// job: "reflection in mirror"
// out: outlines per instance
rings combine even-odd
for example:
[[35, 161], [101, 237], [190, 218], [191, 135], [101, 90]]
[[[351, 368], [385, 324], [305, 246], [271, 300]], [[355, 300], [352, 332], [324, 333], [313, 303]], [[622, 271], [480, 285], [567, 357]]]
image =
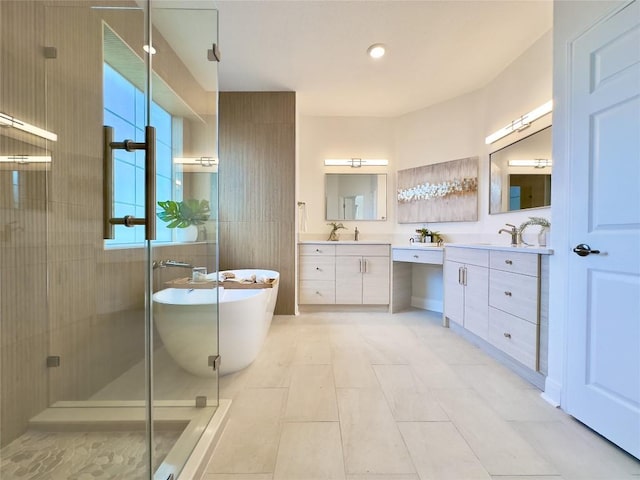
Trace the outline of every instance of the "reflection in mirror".
[[339, 220], [386, 220], [387, 195], [386, 190], [386, 174], [325, 174], [326, 220], [332, 221]]
[[511, 211], [550, 206], [551, 202], [551, 175], [552, 171], [551, 144], [551, 125], [525, 138], [490, 154], [490, 214], [502, 213]]

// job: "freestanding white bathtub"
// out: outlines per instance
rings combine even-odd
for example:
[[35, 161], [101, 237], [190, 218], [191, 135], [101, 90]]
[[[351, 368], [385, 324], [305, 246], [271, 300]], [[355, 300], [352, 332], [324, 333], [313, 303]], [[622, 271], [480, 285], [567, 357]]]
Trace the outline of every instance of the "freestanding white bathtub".
[[[254, 273], [258, 279], [264, 277], [277, 279], [272, 288], [258, 289], [225, 289], [221, 287], [213, 289], [180, 289], [170, 288], [159, 291], [153, 295], [153, 305], [154, 321], [161, 339], [170, 355], [183, 368], [196, 376], [211, 377], [216, 374], [209, 365], [209, 358], [218, 352], [221, 357], [219, 375], [225, 375], [245, 368], [253, 362], [261, 349], [269, 329], [273, 315], [279, 284], [279, 273], [271, 270], [247, 270], [233, 270], [237, 278], [247, 278]], [[216, 341], [219, 332], [219, 343]]]

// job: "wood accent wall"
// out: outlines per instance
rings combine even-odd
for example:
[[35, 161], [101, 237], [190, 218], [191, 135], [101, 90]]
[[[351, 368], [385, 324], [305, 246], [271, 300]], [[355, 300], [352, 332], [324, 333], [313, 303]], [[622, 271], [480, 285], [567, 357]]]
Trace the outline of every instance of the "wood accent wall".
[[219, 144], [220, 156], [219, 177], [220, 199], [220, 269], [255, 268], [273, 269], [280, 272], [280, 285], [275, 314], [294, 314], [295, 310], [295, 92], [221, 92], [219, 102]]

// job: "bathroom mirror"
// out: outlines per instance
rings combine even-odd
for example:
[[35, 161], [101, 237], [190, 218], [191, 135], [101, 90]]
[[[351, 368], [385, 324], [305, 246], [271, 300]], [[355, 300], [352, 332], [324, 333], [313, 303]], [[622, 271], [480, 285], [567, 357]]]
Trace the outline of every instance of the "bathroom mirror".
[[387, 174], [325, 174], [326, 220], [330, 221], [343, 220], [356, 220], [385, 221], [387, 216]]
[[552, 149], [551, 136], [551, 125], [530, 135], [516, 142], [490, 154], [490, 214], [495, 214], [513, 211], [551, 206], [551, 198]]

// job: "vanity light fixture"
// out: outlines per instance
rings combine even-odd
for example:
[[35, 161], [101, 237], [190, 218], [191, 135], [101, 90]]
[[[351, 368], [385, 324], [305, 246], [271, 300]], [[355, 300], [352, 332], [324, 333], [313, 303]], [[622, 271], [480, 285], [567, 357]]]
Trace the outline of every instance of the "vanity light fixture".
[[534, 121], [551, 112], [553, 108], [553, 101], [551, 100], [544, 104], [514, 120], [508, 125], [486, 137], [485, 144], [489, 145], [506, 136], [516, 131], [519, 131], [529, 126]]
[[371, 159], [353, 158], [348, 159], [324, 159], [324, 166], [346, 166], [354, 168], [359, 168], [365, 166], [388, 166], [388, 159]]
[[386, 52], [386, 49], [384, 45], [380, 43], [376, 43], [368, 47], [367, 52], [370, 57], [374, 59], [378, 59], [384, 56]]
[[218, 159], [214, 157], [204, 156], [200, 157], [189, 157], [191, 158], [183, 157], [174, 157], [173, 163], [178, 164], [194, 165], [198, 165], [204, 167], [213, 167], [218, 165]]
[[13, 155], [9, 156], [0, 156], [0, 163], [15, 163], [19, 164], [42, 163], [51, 163], [51, 156], [42, 156], [20, 155]]
[[0, 126], [10, 126], [18, 129], [32, 134], [51, 141], [57, 141], [57, 136], [56, 134], [32, 125], [18, 119], [10, 115], [5, 114], [0, 112]]
[[522, 160], [509, 160], [508, 163], [509, 166], [520, 167], [524, 167], [543, 168], [552, 166], [552, 159], [524, 159]]

